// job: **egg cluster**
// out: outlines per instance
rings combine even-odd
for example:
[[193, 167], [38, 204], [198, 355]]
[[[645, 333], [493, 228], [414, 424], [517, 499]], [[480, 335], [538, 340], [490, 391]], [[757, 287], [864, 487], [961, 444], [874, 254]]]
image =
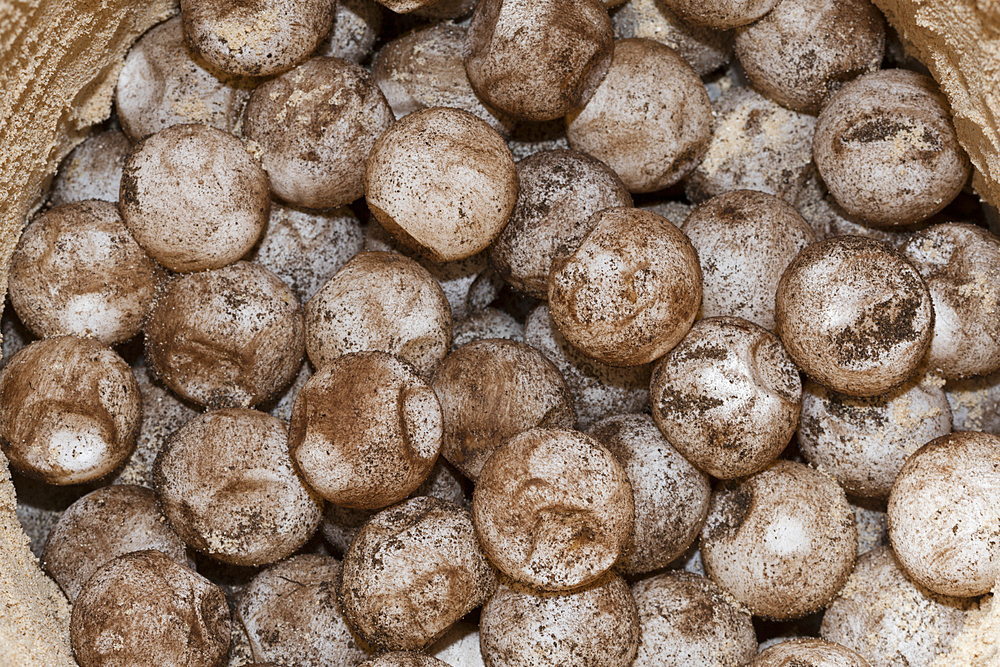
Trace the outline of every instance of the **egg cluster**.
[[19, 514], [46, 569], [73, 604], [72, 648], [81, 667], [266, 665], [400, 667], [932, 665], [1000, 578], [1000, 244], [963, 191], [972, 170], [933, 78], [886, 53], [893, 34], [869, 0], [383, 0], [181, 0], [181, 15], [152, 28], [132, 49], [118, 80], [115, 121], [70, 154], [53, 183], [49, 207], [27, 226], [12, 259], [0, 387], [0, 445], [17, 474]]

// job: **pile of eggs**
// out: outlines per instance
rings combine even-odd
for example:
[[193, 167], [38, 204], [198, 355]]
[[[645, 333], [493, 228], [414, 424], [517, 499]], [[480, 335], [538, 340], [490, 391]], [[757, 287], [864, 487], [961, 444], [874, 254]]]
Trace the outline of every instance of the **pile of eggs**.
[[526, 0], [350, 0], [181, 0], [182, 13], [144, 34], [127, 57], [116, 91], [116, 121], [73, 151], [53, 183], [49, 207], [26, 227], [12, 260], [0, 387], [0, 443], [17, 477], [20, 516], [46, 569], [73, 603], [72, 646], [80, 667], [131, 665], [608, 666], [933, 665], [1000, 578], [1000, 243], [963, 192], [971, 171], [936, 83], [890, 47], [883, 16], [868, 0]]

